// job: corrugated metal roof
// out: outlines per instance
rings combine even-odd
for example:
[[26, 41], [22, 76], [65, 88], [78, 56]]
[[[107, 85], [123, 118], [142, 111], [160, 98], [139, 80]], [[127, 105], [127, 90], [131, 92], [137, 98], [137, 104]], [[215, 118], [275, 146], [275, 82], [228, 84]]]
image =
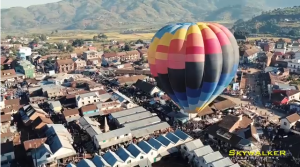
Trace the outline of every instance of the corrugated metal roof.
[[196, 149], [204, 146], [201, 140], [200, 139], [196, 139], [196, 140], [191, 141], [184, 144], [188, 151], [192, 151]]
[[142, 119], [147, 118], [152, 116], [152, 113], [148, 111], [144, 112], [142, 112], [131, 115], [126, 116], [118, 118], [117, 119], [119, 123], [119, 124], [123, 124], [129, 122], [136, 121]]
[[166, 122], [160, 122], [158, 123], [157, 123], [146, 126], [132, 130], [132, 135], [137, 138], [145, 136], [151, 134], [156, 131], [166, 129], [170, 127], [170, 125]]
[[108, 152], [107, 152], [102, 156], [107, 163], [112, 166], [113, 166], [118, 162], [122, 163], [125, 161], [123, 161], [113, 152], [109, 150]]
[[161, 148], [161, 147], [165, 147], [165, 145], [164, 145], [159, 141], [154, 138], [152, 138], [148, 140], [148, 142], [151, 146], [157, 150]]
[[208, 145], [206, 146], [201, 147], [197, 149], [196, 149], [193, 151], [197, 157], [201, 157], [207, 154], [214, 152], [212, 148]]
[[78, 162], [80, 163], [77, 163], [77, 167], [97, 167], [91, 160], [87, 159], [82, 159], [82, 160]]
[[137, 121], [126, 123], [123, 124], [124, 126], [133, 130], [134, 129], [140, 128], [143, 127], [153, 124], [161, 122], [161, 120], [158, 116], [154, 116], [149, 118], [139, 120]]
[[120, 147], [116, 152], [117, 155], [125, 162], [130, 158], [134, 158], [132, 154], [131, 156], [131, 153], [124, 148], [122, 147]]
[[214, 167], [220, 167], [229, 166], [233, 165], [233, 162], [229, 159], [231, 158], [228, 157], [215, 161], [212, 163]]
[[182, 141], [180, 138], [173, 133], [171, 132], [170, 132], [166, 134], [166, 137], [174, 143], [176, 144], [180, 142], [181, 141]]
[[128, 127], [125, 127], [121, 128], [114, 130], [104, 133], [99, 134], [94, 137], [96, 137], [98, 141], [102, 141], [111, 139], [122, 135], [129, 134], [131, 132], [130, 129], [126, 128]]
[[207, 164], [220, 159], [223, 158], [222, 154], [218, 151], [211, 153], [204, 156], [203, 157], [204, 161], [205, 159], [206, 164]]
[[129, 109], [114, 113], [111, 114], [112, 117], [116, 119], [122, 117], [129, 115], [135, 114], [141, 112], [146, 111], [146, 109], [142, 107], [137, 107]]
[[102, 156], [96, 155], [95, 155], [92, 160], [95, 165], [97, 165], [97, 167], [110, 167], [110, 165], [104, 160]]
[[185, 133], [180, 130], [177, 129], [174, 133], [174, 134], [180, 138], [180, 139], [185, 140], [189, 138], [192, 139], [192, 137], [191, 137]]
[[171, 141], [171, 140], [166, 137], [162, 135], [160, 135], [157, 139], [156, 137], [157, 140], [163, 144], [163, 145], [168, 146], [172, 143], [175, 144], [175, 143]]
[[144, 152], [148, 154], [151, 150], [155, 150], [154, 149], [149, 143], [145, 141], [142, 141], [138, 143], [138, 147], [140, 147]]
[[127, 148], [128, 151], [135, 157], [139, 156], [140, 154], [144, 154], [146, 153], [135, 144], [130, 144]]

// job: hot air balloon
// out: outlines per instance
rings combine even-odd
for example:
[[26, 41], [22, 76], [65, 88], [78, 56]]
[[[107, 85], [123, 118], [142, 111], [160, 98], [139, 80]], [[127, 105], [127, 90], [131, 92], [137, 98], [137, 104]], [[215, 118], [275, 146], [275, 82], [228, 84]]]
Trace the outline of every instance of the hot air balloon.
[[154, 36], [148, 50], [148, 61], [151, 73], [155, 79], [159, 88], [163, 90], [166, 94], [186, 112], [191, 113], [200, 112], [218, 96], [219, 96], [230, 83], [234, 77], [238, 68], [239, 58], [239, 52], [236, 40], [230, 31], [225, 27], [216, 23], [179, 23], [165, 26], [158, 31]]

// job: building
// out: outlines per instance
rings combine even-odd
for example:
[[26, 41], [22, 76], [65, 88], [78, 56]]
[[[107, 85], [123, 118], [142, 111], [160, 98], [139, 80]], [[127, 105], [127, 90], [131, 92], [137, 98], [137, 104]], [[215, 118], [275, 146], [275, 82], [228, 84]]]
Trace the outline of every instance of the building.
[[36, 118], [31, 124], [32, 128], [39, 131], [46, 130], [47, 124], [53, 124], [52, 120], [50, 118], [42, 117], [41, 118], [40, 116]]
[[131, 85], [135, 83], [139, 80], [144, 80], [149, 77], [145, 76], [146, 75], [136, 75], [134, 76], [121, 76], [116, 78], [116, 80], [113, 80], [112, 83], [119, 85]]
[[49, 103], [48, 101], [50, 109], [56, 113], [61, 113], [62, 107], [61, 103], [59, 102], [61, 101], [50, 101]]
[[16, 67], [15, 66], [15, 71], [25, 75], [26, 78], [35, 78], [35, 66], [30, 62], [26, 60], [20, 60], [22, 61], [18, 61]]
[[123, 127], [125, 128], [121, 128], [104, 133], [99, 134], [94, 136], [93, 140], [95, 145], [97, 149], [104, 149], [118, 144], [128, 142], [132, 140], [132, 136], [131, 132], [129, 128]]
[[16, 73], [14, 69], [10, 69], [6, 70], [1, 70], [1, 82], [6, 82], [4, 81], [13, 82], [19, 79], [23, 79], [25, 78], [23, 74], [17, 73]]
[[90, 93], [79, 94], [81, 95], [76, 95], [76, 104], [78, 108], [82, 108], [80, 107], [90, 104], [95, 103], [100, 101], [100, 97], [98, 92], [88, 92]]
[[9, 114], [4, 114], [6, 115], [1, 115], [1, 125], [0, 123], [1, 127], [1, 133], [5, 133], [10, 126], [11, 124], [12, 116]]
[[75, 64], [73, 60], [71, 59], [66, 59], [62, 60], [57, 60], [56, 63], [56, 67], [58, 72], [61, 73], [67, 73], [73, 71], [74, 71]]
[[300, 59], [291, 59], [293, 60], [289, 60], [287, 63], [287, 68], [288, 68], [290, 72], [299, 74], [300, 72]]
[[1, 166], [9, 167], [11, 162], [15, 159], [14, 146], [12, 141], [4, 143], [1, 143]]
[[19, 112], [22, 120], [25, 125], [28, 125], [38, 117], [40, 116], [41, 117], [49, 117], [49, 115], [44, 111], [36, 104], [29, 104], [31, 105], [27, 105], [21, 108]]
[[157, 94], [161, 92], [161, 90], [156, 86], [147, 82], [143, 81], [139, 79], [138, 79], [134, 86], [145, 93], [152, 96], [155, 94]]
[[87, 104], [89, 105], [82, 106], [80, 110], [81, 110], [82, 115], [85, 116], [91, 117], [100, 115], [99, 110], [96, 105], [92, 104]]
[[300, 95], [300, 91], [298, 90], [276, 90], [278, 91], [273, 91], [273, 93], [271, 95], [271, 100], [273, 104], [278, 105], [286, 104], [293, 100], [299, 101]]
[[140, 55], [139, 51], [135, 50], [131, 51], [124, 52], [112, 53], [104, 53], [102, 57], [102, 65], [106, 66], [110, 64], [113, 64], [121, 62], [119, 61], [128, 62], [133, 62], [139, 60], [140, 60]]
[[85, 60], [80, 59], [76, 58], [75, 62], [74, 60], [75, 64], [75, 68], [76, 70], [83, 69], [87, 66], [87, 64]]
[[93, 59], [100, 59], [101, 61], [101, 57], [103, 54], [103, 52], [99, 52], [92, 50], [91, 51], [87, 51], [83, 52], [83, 57], [85, 61], [87, 61]]
[[242, 58], [243, 63], [252, 63], [256, 62], [258, 56], [258, 52], [259, 52], [258, 48], [254, 46], [254, 47], [249, 48], [251, 49], [246, 49]]
[[119, 62], [120, 61], [120, 57], [116, 54], [118, 53], [111, 52], [113, 53], [104, 53], [102, 57], [102, 65], [107, 66], [111, 65], [109, 64], [114, 64]]
[[79, 121], [79, 125], [81, 128], [82, 129], [88, 133], [91, 138], [92, 138], [97, 135], [102, 134], [102, 132], [100, 128], [100, 123], [86, 116], [82, 116], [84, 117], [79, 118], [78, 123]]
[[280, 128], [283, 129], [288, 132], [299, 120], [300, 122], [300, 116], [296, 113], [293, 114], [281, 119], [280, 122]]
[[101, 66], [102, 62], [101, 58], [95, 58], [87, 60], [87, 65]]
[[32, 53], [31, 48], [27, 47], [22, 47], [18, 49], [18, 51], [17, 55], [20, 60], [25, 60], [29, 57], [30, 57]]
[[75, 121], [79, 119], [80, 117], [79, 110], [77, 109], [72, 109], [66, 110], [66, 108], [63, 112], [63, 115], [66, 121], [69, 122]]

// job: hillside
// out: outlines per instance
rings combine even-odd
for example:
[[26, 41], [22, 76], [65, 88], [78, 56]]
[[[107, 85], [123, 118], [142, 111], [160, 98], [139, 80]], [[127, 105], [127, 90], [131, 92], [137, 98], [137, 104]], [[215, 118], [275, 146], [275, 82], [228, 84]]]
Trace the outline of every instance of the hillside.
[[[67, 29], [81, 29], [85, 30], [108, 29], [119, 27], [136, 27], [141, 25], [145, 25], [163, 24], [167, 22], [176, 22], [197, 21], [210, 20], [208, 21], [233, 20], [244, 18], [248, 18], [258, 14], [263, 10], [271, 8], [275, 8], [282, 5], [282, 0], [230, 0], [230, 3], [223, 0], [64, 0], [59, 2], [40, 5], [31, 6], [27, 8], [17, 7], [6, 9], [1, 9], [1, 16], [2, 30], [21, 30], [33, 28], [38, 29], [48, 28]], [[289, 6], [300, 5], [300, 0], [289, 0]]]
[[295, 32], [300, 34], [300, 6], [293, 6], [295, 7], [291, 7], [276, 9], [270, 11], [262, 12], [262, 14], [255, 17], [247, 21], [238, 20], [235, 24], [234, 23], [233, 29], [239, 31], [239, 30], [243, 31], [247, 31], [253, 33], [268, 33], [273, 34], [290, 35], [292, 36]]

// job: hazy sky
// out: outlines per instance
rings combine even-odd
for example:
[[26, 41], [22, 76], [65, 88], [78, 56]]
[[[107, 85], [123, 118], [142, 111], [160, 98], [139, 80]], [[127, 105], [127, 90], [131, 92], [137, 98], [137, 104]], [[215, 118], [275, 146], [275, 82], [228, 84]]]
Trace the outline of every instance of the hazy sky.
[[1, 0], [1, 8], [19, 7], [27, 7], [33, 5], [44, 4], [54, 2], [61, 1], [59, 0]]

